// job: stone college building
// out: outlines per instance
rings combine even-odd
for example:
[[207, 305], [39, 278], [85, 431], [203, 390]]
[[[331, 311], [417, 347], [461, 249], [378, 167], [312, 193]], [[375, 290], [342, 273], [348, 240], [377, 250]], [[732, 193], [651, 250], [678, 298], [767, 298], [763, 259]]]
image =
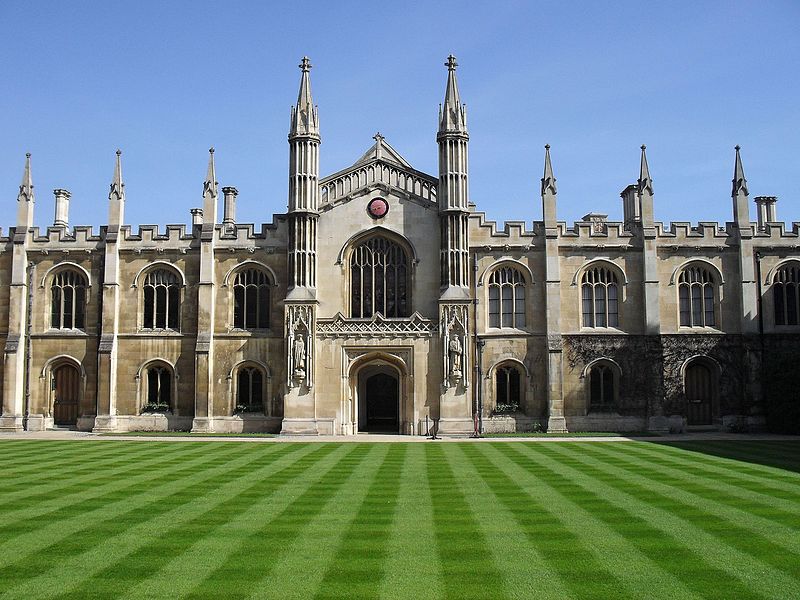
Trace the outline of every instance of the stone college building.
[[334, 174], [319, 175], [320, 117], [312, 99], [309, 60], [302, 59], [300, 87], [289, 130], [288, 211], [262, 227], [236, 222], [236, 187], [218, 187], [212, 148], [200, 208], [192, 210], [192, 226], [130, 226], [124, 224], [125, 192], [119, 151], [108, 200], [108, 224], [97, 229], [68, 225], [69, 191], [55, 189], [55, 220], [44, 232], [33, 226], [34, 192], [29, 154], [17, 200], [17, 222], [0, 241], [0, 342], [3, 348], [1, 430], [20, 431], [64, 426], [101, 432], [172, 429], [206, 432], [270, 432], [344, 435], [375, 431], [412, 435], [482, 431], [680, 431], [693, 428], [755, 429], [796, 419], [798, 399], [792, 373], [800, 350], [800, 228], [776, 221], [776, 197], [755, 196], [757, 223], [750, 220], [751, 199], [738, 146], [733, 157], [732, 222], [664, 223], [654, 222], [654, 189], [643, 145], [637, 181], [621, 190], [624, 222], [608, 222], [605, 214], [591, 213], [572, 225], [557, 220], [557, 185], [547, 145], [540, 191], [544, 220], [508, 222], [500, 228], [470, 203], [467, 116], [458, 91], [455, 57], [450, 56], [437, 136], [440, 169], [434, 175], [417, 171], [379, 133], [361, 158]]

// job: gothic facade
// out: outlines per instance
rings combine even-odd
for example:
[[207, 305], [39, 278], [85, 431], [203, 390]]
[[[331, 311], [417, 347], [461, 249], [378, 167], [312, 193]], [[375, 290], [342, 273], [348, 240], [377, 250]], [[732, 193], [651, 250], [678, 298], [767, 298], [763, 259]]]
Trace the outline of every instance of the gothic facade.
[[800, 227], [777, 222], [775, 197], [757, 196], [757, 222], [751, 222], [749, 193], [738, 146], [735, 152], [731, 223], [655, 223], [653, 182], [642, 145], [638, 180], [622, 190], [623, 223], [592, 213], [571, 226], [557, 220], [557, 185], [547, 145], [541, 182], [543, 221], [507, 223], [501, 229], [470, 203], [467, 114], [459, 96], [455, 58], [450, 56], [438, 132], [439, 172], [433, 176], [416, 170], [378, 133], [371, 148], [352, 165], [326, 177], [319, 176], [320, 117], [312, 100], [308, 59], [302, 59], [300, 92], [290, 118], [288, 211], [261, 228], [235, 221], [236, 188], [218, 186], [212, 148], [200, 209], [194, 209], [192, 227], [124, 225], [125, 192], [119, 151], [109, 197], [109, 223], [99, 229], [68, 225], [69, 191], [55, 190], [55, 221], [45, 232], [33, 227], [34, 195], [29, 154], [18, 198], [18, 222], [0, 242], [0, 335], [4, 349], [1, 430], [38, 430], [61, 425], [96, 431], [189, 429], [200, 432], [266, 431], [299, 434], [351, 434], [377, 431], [410, 434], [529, 430], [678, 431], [694, 427], [758, 428], [781, 418], [779, 405], [800, 346]]

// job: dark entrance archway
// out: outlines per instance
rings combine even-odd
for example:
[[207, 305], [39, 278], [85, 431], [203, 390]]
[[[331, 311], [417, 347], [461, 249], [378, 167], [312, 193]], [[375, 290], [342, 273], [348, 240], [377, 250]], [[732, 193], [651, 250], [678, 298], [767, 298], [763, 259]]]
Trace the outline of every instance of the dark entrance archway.
[[360, 374], [359, 431], [366, 432], [399, 433], [400, 418], [399, 399], [399, 379], [392, 368], [383, 368], [377, 369], [366, 368]]
[[79, 409], [80, 372], [74, 365], [64, 364], [53, 370], [53, 388], [54, 392], [53, 419], [55, 425], [73, 427], [77, 425], [77, 421]]

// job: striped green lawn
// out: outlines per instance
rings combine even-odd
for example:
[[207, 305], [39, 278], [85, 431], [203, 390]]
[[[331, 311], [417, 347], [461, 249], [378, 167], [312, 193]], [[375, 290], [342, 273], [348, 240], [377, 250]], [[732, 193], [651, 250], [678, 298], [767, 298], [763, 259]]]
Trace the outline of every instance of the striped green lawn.
[[17, 598], [615, 598], [800, 599], [800, 441], [689, 442], [670, 445], [644, 442], [282, 443], [92, 441], [5, 441], [0, 442], [0, 597]]

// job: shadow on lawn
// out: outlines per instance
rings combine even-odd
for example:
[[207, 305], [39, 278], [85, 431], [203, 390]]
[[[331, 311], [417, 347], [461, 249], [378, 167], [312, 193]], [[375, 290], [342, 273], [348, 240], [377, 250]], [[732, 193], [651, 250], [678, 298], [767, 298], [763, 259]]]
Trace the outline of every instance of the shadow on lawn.
[[653, 441], [652, 443], [729, 459], [772, 467], [800, 473], [800, 440], [743, 440], [685, 441], [668, 442], [660, 441]]

